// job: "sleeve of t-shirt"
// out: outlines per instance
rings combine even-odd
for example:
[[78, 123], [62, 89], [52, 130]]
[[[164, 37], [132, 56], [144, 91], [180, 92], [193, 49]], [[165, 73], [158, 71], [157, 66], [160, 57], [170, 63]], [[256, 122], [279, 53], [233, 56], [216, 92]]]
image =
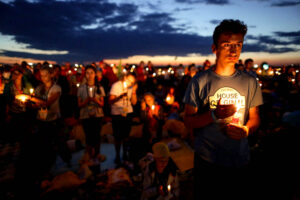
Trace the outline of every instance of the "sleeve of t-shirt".
[[183, 99], [183, 102], [186, 104], [188, 104], [195, 107], [199, 107], [199, 102], [200, 104], [199, 97], [199, 85], [197, 81], [197, 79], [192, 79], [189, 84], [187, 89], [186, 90], [185, 95]]
[[263, 104], [263, 101], [261, 89], [257, 80], [255, 78], [253, 81], [253, 88], [251, 92], [250, 108], [258, 106]]
[[120, 96], [119, 95], [119, 91], [116, 83], [114, 84], [113, 84], [110, 91], [110, 95]]
[[101, 95], [103, 97], [107, 96], [106, 95], [103, 87], [101, 85], [100, 89]]
[[54, 85], [51, 91], [51, 96], [54, 92], [55, 93], [59, 92], [61, 95], [61, 87], [57, 85]]
[[82, 99], [83, 97], [83, 88], [81, 85], [78, 89], [77, 93], [77, 97]]

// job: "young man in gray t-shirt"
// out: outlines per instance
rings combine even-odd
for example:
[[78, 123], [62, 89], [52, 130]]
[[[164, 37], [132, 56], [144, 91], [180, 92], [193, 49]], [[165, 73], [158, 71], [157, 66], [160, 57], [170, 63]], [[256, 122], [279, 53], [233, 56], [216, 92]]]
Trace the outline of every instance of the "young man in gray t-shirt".
[[229, 181], [235, 182], [229, 185], [235, 189], [234, 186], [240, 187], [243, 179], [239, 176], [249, 161], [249, 150], [247, 137], [257, 129], [260, 123], [258, 106], [262, 104], [262, 97], [261, 90], [258, 83], [255, 78], [241, 71], [235, 69], [235, 64], [239, 59], [243, 44], [244, 37], [247, 31], [247, 26], [238, 20], [225, 20], [214, 30], [212, 50], [216, 57], [216, 63], [215, 67], [201, 73], [194, 77], [190, 83], [183, 100], [185, 104], [185, 125], [194, 131], [195, 141], [195, 159], [194, 163], [195, 179], [195, 196], [197, 200], [207, 194], [218, 194], [218, 190], [225, 190], [230, 198], [234, 192], [227, 188]]

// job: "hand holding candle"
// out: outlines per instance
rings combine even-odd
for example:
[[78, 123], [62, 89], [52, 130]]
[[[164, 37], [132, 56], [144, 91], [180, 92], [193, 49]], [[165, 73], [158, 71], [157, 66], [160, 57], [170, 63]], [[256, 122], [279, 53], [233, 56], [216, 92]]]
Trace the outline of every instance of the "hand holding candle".
[[249, 133], [249, 128], [247, 126], [239, 125], [231, 123], [227, 125], [226, 130], [227, 128], [226, 132], [228, 137], [235, 140], [240, 140], [240, 139], [248, 137]]
[[225, 105], [221, 105], [221, 99], [219, 99], [216, 109], [214, 111], [214, 115], [219, 119], [224, 119], [233, 115], [237, 111], [235, 105], [233, 104]]
[[24, 103], [29, 99], [30, 99], [30, 96], [25, 94], [19, 94], [18, 96], [17, 94], [15, 98], [19, 100]]

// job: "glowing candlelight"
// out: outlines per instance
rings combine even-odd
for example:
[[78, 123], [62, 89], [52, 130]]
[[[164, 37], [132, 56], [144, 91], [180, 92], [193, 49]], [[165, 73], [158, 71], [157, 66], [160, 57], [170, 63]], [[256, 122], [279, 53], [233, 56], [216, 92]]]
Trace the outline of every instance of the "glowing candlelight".
[[126, 90], [127, 87], [127, 83], [125, 82], [123, 82], [123, 85]]
[[241, 104], [235, 104], [236, 110], [236, 111], [233, 116], [232, 118], [232, 122], [230, 123], [236, 124], [240, 124], [241, 122], [240, 121], [241, 113], [239, 113], [239, 111], [242, 107]]
[[27, 99], [29, 99], [29, 96], [24, 94], [20, 94], [16, 96], [16, 100], [17, 99], [23, 102], [23, 103], [26, 102]]
[[81, 83], [77, 83], [76, 85], [78, 89], [80, 85], [80, 84]]
[[72, 74], [72, 71], [70, 70], [67, 72], [70, 74]]
[[93, 88], [91, 86], [89, 89], [89, 96], [92, 97], [93, 97]]
[[166, 99], [166, 101], [170, 101], [170, 97], [168, 96]]
[[152, 105], [151, 108], [154, 112], [155, 109], [155, 105]]
[[30, 93], [30, 95], [32, 95], [34, 91], [33, 87], [32, 89], [31, 87], [29, 91]]
[[168, 192], [170, 193], [171, 191], [171, 187], [170, 183], [167, 187]]
[[153, 73], [153, 77], [157, 76], [156, 75], [156, 73]]

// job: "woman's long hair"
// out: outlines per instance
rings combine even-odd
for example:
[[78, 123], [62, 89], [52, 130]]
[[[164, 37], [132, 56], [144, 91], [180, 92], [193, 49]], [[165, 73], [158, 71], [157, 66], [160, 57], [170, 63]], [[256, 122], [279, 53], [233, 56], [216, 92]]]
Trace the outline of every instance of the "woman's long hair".
[[101, 89], [100, 91], [101, 85], [97, 78], [96, 73], [97, 72], [95, 67], [91, 65], [88, 65], [87, 67], [86, 65], [85, 72], [86, 73], [88, 69], [92, 69], [95, 73], [95, 81], [96, 93], [99, 95], [101, 95]]

